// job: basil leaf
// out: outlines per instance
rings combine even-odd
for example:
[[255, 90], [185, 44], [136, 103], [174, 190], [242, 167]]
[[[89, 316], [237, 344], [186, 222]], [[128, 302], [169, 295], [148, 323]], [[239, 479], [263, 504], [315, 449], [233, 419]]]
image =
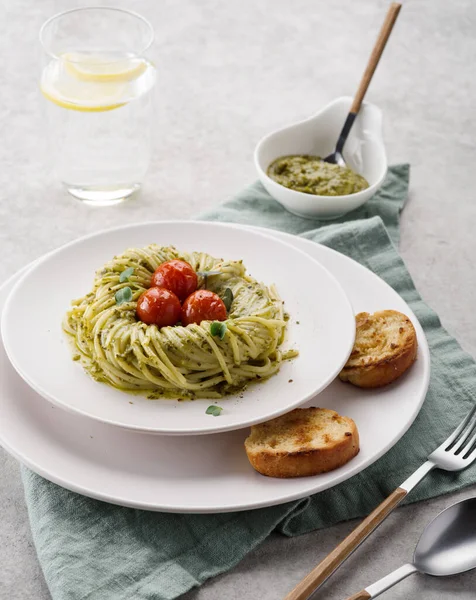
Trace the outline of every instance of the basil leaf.
[[212, 336], [218, 336], [220, 340], [223, 340], [225, 336], [226, 330], [227, 328], [226, 323], [222, 322], [215, 321], [211, 323], [210, 328], [210, 332]]
[[122, 288], [117, 291], [115, 295], [116, 305], [120, 305], [124, 303], [129, 302], [132, 300], [132, 291], [130, 287], [126, 286], [126, 287]]
[[122, 283], [129, 280], [130, 276], [134, 273], [134, 267], [130, 267], [121, 272], [119, 279], [119, 282]]
[[232, 290], [230, 288], [226, 288], [223, 295], [222, 299], [225, 305], [225, 307], [227, 311], [227, 313], [229, 312], [234, 298]]
[[209, 414], [215, 416], [219, 416], [221, 413], [223, 409], [222, 407], [215, 405], [211, 405], [207, 408], [206, 413], [207, 414]]

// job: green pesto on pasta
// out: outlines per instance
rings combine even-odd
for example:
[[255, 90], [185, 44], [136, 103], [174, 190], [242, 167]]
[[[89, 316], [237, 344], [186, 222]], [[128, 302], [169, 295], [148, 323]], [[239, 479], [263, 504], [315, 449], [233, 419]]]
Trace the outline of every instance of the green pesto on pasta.
[[[282, 352], [280, 348], [285, 336], [286, 321], [282, 302], [273, 286], [268, 287], [246, 274], [246, 269], [241, 261], [225, 261], [200, 252], [186, 253], [171, 247], [163, 247], [153, 244], [143, 248], [133, 248], [114, 258], [96, 273], [92, 291], [85, 296], [72, 302], [72, 307], [65, 316], [63, 327], [74, 343], [74, 356], [94, 379], [125, 391], [142, 393], [151, 398], [217, 398], [236, 392], [252, 381], [268, 378], [279, 370], [282, 361], [297, 355], [295, 351]], [[232, 291], [233, 299], [225, 325], [223, 336], [212, 335], [210, 320], [184, 327], [180, 325], [159, 328], [155, 325], [147, 325], [136, 318], [137, 298], [150, 287], [152, 275], [160, 264], [173, 259], [186, 260], [199, 275], [197, 287], [209, 289], [222, 297], [228, 287]], [[127, 287], [132, 291], [132, 299], [119, 304], [115, 301], [117, 292]], [[121, 282], [121, 276], [127, 269], [128, 278]], [[215, 274], [201, 275], [211, 271]]]

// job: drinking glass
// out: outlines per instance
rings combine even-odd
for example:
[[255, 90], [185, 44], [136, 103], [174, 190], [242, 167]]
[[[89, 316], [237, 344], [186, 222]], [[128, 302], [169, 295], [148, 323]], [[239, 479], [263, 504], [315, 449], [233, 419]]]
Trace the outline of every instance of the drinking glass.
[[155, 68], [146, 55], [153, 41], [154, 32], [151, 26], [142, 16], [127, 10], [104, 7], [89, 7], [71, 10], [54, 16], [44, 23], [40, 32], [43, 59], [40, 86], [46, 100], [48, 133], [51, 163], [58, 177], [69, 193], [87, 204], [102, 206], [119, 203], [140, 187], [150, 161], [152, 129], [153, 90], [156, 80]]

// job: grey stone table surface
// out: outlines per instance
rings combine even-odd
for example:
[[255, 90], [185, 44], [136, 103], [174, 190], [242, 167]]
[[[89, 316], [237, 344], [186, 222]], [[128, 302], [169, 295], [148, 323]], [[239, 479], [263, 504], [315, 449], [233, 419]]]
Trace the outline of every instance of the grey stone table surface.
[[[148, 219], [187, 218], [222, 201], [256, 178], [251, 155], [258, 139], [270, 130], [310, 115], [336, 96], [353, 94], [388, 4], [385, 0], [260, 0], [213, 0], [117, 1], [113, 4], [132, 8], [149, 18], [158, 33], [153, 54], [159, 70], [153, 163], [140, 194], [128, 203], [109, 209], [91, 209], [76, 202], [60, 189], [46, 162], [45, 134], [38, 88], [39, 61], [38, 30], [42, 22], [57, 11], [87, 3], [62, 1], [5, 0], [1, 3], [0, 70], [0, 276], [2, 280], [41, 254], [79, 236], [102, 228]], [[476, 236], [475, 160], [476, 36], [476, 3], [469, 0], [407, 0], [367, 97], [384, 110], [386, 143], [390, 162], [411, 162], [411, 195], [402, 216], [401, 252], [424, 299], [438, 312], [445, 326], [475, 357], [474, 311]], [[292, 539], [274, 535], [230, 572], [185, 595], [187, 600], [255, 599], [268, 600], [282, 598], [356, 523], [350, 522]], [[476, 494], [475, 488], [397, 510], [316, 597], [332, 600], [343, 599], [411, 558], [412, 550], [425, 523], [449, 503]], [[50, 598], [32, 544], [17, 462], [0, 450], [0, 600], [46, 600]], [[388, 600], [458, 598], [475, 598], [476, 573], [445, 579], [413, 576], [386, 594]]]

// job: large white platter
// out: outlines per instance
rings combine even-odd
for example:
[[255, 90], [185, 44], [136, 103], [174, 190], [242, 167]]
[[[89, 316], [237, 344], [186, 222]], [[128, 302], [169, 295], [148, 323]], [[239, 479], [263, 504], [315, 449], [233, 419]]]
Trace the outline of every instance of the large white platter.
[[[346, 257], [320, 245], [284, 234], [272, 232], [278, 237], [308, 252], [334, 273], [344, 287], [356, 312], [365, 310], [370, 312], [385, 308], [403, 311], [412, 319], [417, 332], [419, 344], [418, 359], [408, 373], [388, 387], [373, 391], [360, 390], [337, 380], [307, 405], [332, 408], [356, 420], [360, 433], [361, 451], [357, 457], [341, 468], [329, 473], [308, 478], [281, 480], [264, 477], [251, 470], [242, 445], [248, 431], [242, 430], [206, 436], [170, 437], [146, 435], [108, 425], [64, 411], [39, 397], [17, 374], [10, 364], [1, 346], [0, 351], [0, 443], [9, 452], [34, 471], [69, 489], [94, 498], [130, 507], [169, 512], [223, 512], [256, 508], [278, 504], [327, 489], [358, 473], [376, 460], [395, 444], [410, 426], [418, 413], [428, 388], [430, 366], [428, 346], [421, 327], [407, 304], [385, 283], [374, 274]], [[13, 285], [11, 280], [5, 284], [0, 299], [5, 298], [5, 290]]]
[[[241, 428], [278, 416], [301, 404], [322, 390], [335, 378], [349, 356], [355, 336], [355, 323], [351, 305], [340, 284], [318, 261], [298, 248], [274, 237], [232, 225], [200, 222], [164, 221], [116, 228], [86, 237], [62, 247], [43, 258], [24, 274], [11, 291], [3, 310], [2, 331], [4, 347], [15, 369], [36, 392], [62, 408], [110, 424], [143, 432], [182, 435], [213, 433]], [[172, 245], [183, 251], [202, 251], [227, 260], [242, 260], [253, 277], [270, 285], [274, 283], [290, 316], [286, 346], [299, 349], [297, 359], [284, 362], [278, 374], [266, 381], [251, 385], [243, 392], [219, 401], [223, 411], [218, 418], [205, 413], [214, 400], [204, 399], [188, 402], [167, 399], [151, 401], [142, 396], [134, 396], [95, 381], [85, 372], [79, 362], [72, 361], [69, 344], [60, 326], [72, 300], [90, 292], [96, 270], [113, 257], [131, 247], [142, 247], [152, 243], [165, 246]]]

